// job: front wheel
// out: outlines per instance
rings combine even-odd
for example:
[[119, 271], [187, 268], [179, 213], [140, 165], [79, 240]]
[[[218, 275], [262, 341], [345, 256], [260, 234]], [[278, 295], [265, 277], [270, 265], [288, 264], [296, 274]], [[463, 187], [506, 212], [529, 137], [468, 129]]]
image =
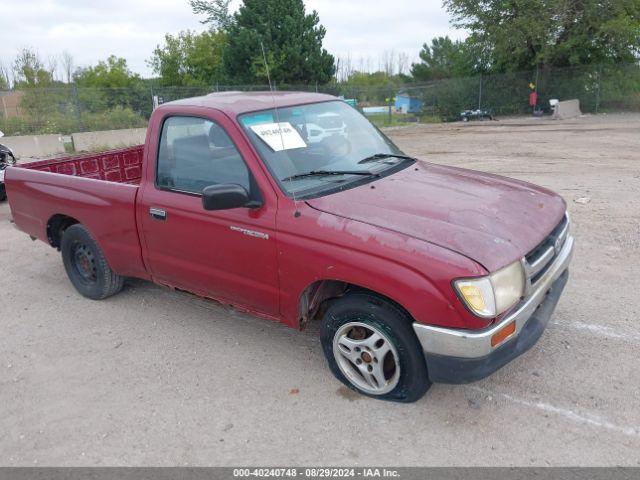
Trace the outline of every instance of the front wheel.
[[85, 297], [96, 300], [104, 299], [122, 290], [124, 278], [111, 270], [102, 251], [88, 230], [82, 224], [75, 224], [65, 229], [61, 243], [61, 250], [63, 262], [68, 276], [75, 288]]
[[350, 388], [370, 397], [400, 402], [412, 402], [421, 398], [431, 385], [427, 373], [426, 363], [422, 349], [411, 326], [412, 320], [406, 313], [392, 303], [370, 293], [352, 293], [333, 301], [325, 313], [321, 328], [321, 340], [325, 356], [334, 375]]

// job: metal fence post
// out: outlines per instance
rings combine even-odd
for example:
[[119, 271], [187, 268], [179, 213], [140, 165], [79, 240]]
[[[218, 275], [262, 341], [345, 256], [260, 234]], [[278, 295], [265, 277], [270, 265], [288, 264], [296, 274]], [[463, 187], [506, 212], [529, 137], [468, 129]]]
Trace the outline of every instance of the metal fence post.
[[597, 83], [596, 94], [595, 113], [597, 114], [599, 110], [600, 99], [601, 91], [601, 82], [602, 70], [602, 66], [601, 63], [598, 67], [597, 74]]
[[76, 119], [78, 126], [78, 130], [83, 130], [82, 126], [81, 107], [79, 99], [77, 84], [73, 84], [73, 91], [74, 99], [76, 114]]

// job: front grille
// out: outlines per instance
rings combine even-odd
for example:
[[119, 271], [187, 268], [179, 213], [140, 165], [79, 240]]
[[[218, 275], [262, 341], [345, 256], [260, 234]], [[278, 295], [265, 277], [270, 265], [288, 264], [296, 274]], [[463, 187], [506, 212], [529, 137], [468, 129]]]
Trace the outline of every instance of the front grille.
[[529, 253], [525, 256], [524, 263], [528, 281], [533, 288], [537, 282], [544, 274], [548, 269], [552, 265], [553, 261], [560, 252], [568, 235], [569, 225], [569, 221], [566, 213], [560, 222], [544, 240]]

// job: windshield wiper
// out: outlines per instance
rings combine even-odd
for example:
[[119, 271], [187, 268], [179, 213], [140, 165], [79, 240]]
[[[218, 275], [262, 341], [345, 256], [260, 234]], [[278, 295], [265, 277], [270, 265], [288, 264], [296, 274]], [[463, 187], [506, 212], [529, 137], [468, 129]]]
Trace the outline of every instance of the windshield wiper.
[[358, 164], [368, 163], [379, 160], [392, 157], [397, 158], [408, 160], [416, 160], [415, 158], [406, 155], [389, 153], [377, 153], [370, 156], [366, 157], [358, 162]]
[[315, 171], [310, 171], [305, 173], [301, 173], [297, 174], [281, 179], [281, 181], [286, 181], [315, 176], [338, 175], [351, 175], [372, 176], [380, 177], [380, 174], [364, 170], [317, 170]]

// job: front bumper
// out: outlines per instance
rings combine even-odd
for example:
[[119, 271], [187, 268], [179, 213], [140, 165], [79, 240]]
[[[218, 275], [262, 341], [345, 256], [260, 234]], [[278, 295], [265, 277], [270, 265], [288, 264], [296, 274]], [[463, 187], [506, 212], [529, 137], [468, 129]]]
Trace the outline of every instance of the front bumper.
[[[414, 323], [413, 327], [425, 353], [430, 381], [442, 383], [467, 383], [486, 377], [529, 349], [536, 343], [544, 330], [553, 312], [568, 279], [568, 268], [573, 253], [574, 241], [572, 237], [568, 237], [553, 263], [536, 284], [536, 289], [512, 312], [495, 325], [483, 330], [467, 330], [451, 329]], [[504, 341], [494, 347], [490, 343], [494, 334], [515, 321], [515, 331]]]

